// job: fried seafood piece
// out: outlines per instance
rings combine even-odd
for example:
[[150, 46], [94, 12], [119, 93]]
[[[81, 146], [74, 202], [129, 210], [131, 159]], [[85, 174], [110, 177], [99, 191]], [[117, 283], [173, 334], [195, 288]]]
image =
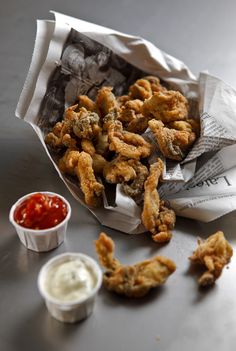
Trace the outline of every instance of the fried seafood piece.
[[87, 110], [92, 112], [96, 112], [97, 111], [97, 107], [95, 102], [90, 99], [87, 95], [79, 95], [77, 98], [78, 102], [78, 106], [79, 108], [83, 107]]
[[96, 104], [99, 112], [102, 118], [110, 112], [115, 110], [119, 110], [119, 105], [114, 94], [112, 92], [113, 87], [102, 87], [98, 92], [96, 99]]
[[105, 158], [101, 155], [97, 153], [92, 141], [88, 139], [83, 139], [82, 138], [81, 143], [82, 150], [89, 154], [92, 158], [93, 162], [93, 168], [94, 172], [98, 174], [102, 174], [105, 166], [108, 163]]
[[134, 168], [135, 166], [136, 160], [132, 159], [127, 159], [121, 156], [118, 156], [110, 162], [106, 164], [103, 171], [103, 175], [107, 182], [109, 183], [113, 183], [117, 184], [118, 183], [127, 182], [136, 178], [137, 176], [136, 172]]
[[108, 130], [110, 125], [114, 123], [118, 118], [118, 114], [117, 110], [116, 110], [109, 112], [103, 119], [103, 127], [102, 125], [103, 132], [107, 133]]
[[66, 121], [62, 121], [56, 123], [51, 132], [48, 133], [45, 137], [45, 143], [55, 149], [65, 147], [71, 148], [75, 148], [77, 143], [75, 137], [71, 136], [72, 131], [72, 127], [71, 124]]
[[146, 141], [142, 136], [137, 134], [128, 132], [123, 130], [122, 124], [120, 121], [116, 121], [110, 124], [108, 130], [108, 138], [110, 143], [109, 145], [109, 149], [125, 157], [130, 158], [138, 159], [148, 157], [151, 153], [151, 148], [152, 150], [151, 144]]
[[135, 200], [136, 200], [140, 197], [143, 192], [144, 187], [144, 183], [146, 180], [148, 175], [148, 171], [147, 167], [137, 160], [132, 160], [134, 161], [132, 166], [136, 173], [136, 176], [133, 181], [128, 183], [124, 182], [122, 185], [122, 189], [125, 194], [131, 197]]
[[151, 84], [148, 80], [144, 79], [138, 79], [134, 84], [129, 87], [129, 95], [131, 99], [139, 99], [145, 101], [143, 100], [149, 99], [152, 95], [152, 91]]
[[174, 211], [170, 209], [165, 206], [163, 201], [161, 201], [157, 190], [158, 183], [164, 169], [164, 165], [160, 158], [156, 162], [150, 166], [149, 175], [144, 185], [144, 201], [143, 210], [141, 216], [142, 222], [144, 226], [152, 235], [153, 240], [160, 243], [167, 242], [171, 239], [172, 235], [171, 231], [174, 227], [176, 218]]
[[161, 86], [160, 79], [158, 77], [154, 76], [146, 76], [142, 78], [150, 82], [152, 91], [153, 93], [155, 92], [164, 91], [168, 90], [162, 85]]
[[96, 250], [101, 264], [106, 270], [103, 275], [103, 285], [109, 290], [128, 297], [139, 298], [147, 294], [151, 289], [163, 284], [164, 284], [167, 279], [176, 269], [175, 263], [171, 260], [163, 256], [157, 256], [139, 263], [132, 265], [122, 265], [114, 256], [114, 250], [115, 246], [112, 239], [104, 233], [100, 233], [99, 239], [95, 241]]
[[126, 128], [127, 131], [134, 133], [140, 134], [144, 133], [148, 126], [148, 118], [144, 116], [141, 114], [137, 114], [135, 119], [131, 120], [128, 124]]
[[171, 129], [175, 129], [181, 131], [186, 131], [190, 133], [193, 132], [198, 136], [200, 135], [200, 121], [195, 119], [187, 119], [183, 121], [176, 121], [166, 124], [166, 128], [167, 127]]
[[119, 107], [122, 107], [127, 101], [131, 100], [130, 96], [128, 95], [121, 95], [123, 96], [119, 96], [118, 95], [117, 100]]
[[149, 126], [154, 135], [157, 142], [160, 150], [163, 155], [167, 158], [174, 160], [181, 161], [185, 156], [188, 149], [189, 149], [196, 139], [196, 135], [194, 132], [190, 132], [186, 130], [182, 130], [170, 129], [164, 126], [163, 122], [153, 119], [148, 122]]
[[102, 133], [102, 132], [98, 135], [95, 146], [97, 154], [99, 154], [105, 157], [106, 157], [109, 151], [108, 134], [105, 132]]
[[136, 119], [136, 115], [139, 114], [140, 114], [142, 105], [143, 105], [143, 101], [142, 101], [138, 99], [134, 99], [136, 100], [131, 100], [126, 102], [123, 107], [122, 107], [118, 116], [118, 119], [123, 123], [128, 123], [133, 120]]
[[214, 234], [208, 237], [206, 240], [198, 239], [198, 247], [189, 258], [192, 263], [196, 263], [200, 264], [205, 265], [207, 269], [198, 280], [199, 286], [208, 286], [214, 284], [215, 280], [219, 278], [225, 265], [229, 263], [231, 258], [233, 254], [233, 250], [229, 242], [225, 239], [223, 231], [219, 231]]
[[170, 91], [165, 91], [155, 92], [152, 97], [144, 101], [142, 108], [142, 114], [145, 116], [154, 118], [161, 121], [165, 123], [171, 122], [177, 120], [183, 120], [187, 118], [188, 110], [188, 104], [187, 100], [181, 93], [177, 91], [173, 91], [169, 90]]
[[78, 164], [79, 155], [79, 151], [76, 149], [67, 149], [67, 150], [63, 156], [63, 157], [59, 159], [58, 166], [60, 170], [64, 173], [71, 174], [69, 175], [74, 175], [76, 174], [75, 170]]
[[76, 169], [76, 174], [80, 180], [80, 184], [82, 192], [84, 193], [85, 199], [86, 204], [89, 206], [95, 207], [99, 205], [101, 201], [102, 192], [104, 188], [102, 184], [97, 181], [95, 176], [94, 174], [92, 157], [87, 153], [83, 151], [79, 154], [78, 159], [78, 163]]
[[91, 112], [82, 107], [78, 113], [77, 112], [77, 117], [73, 119], [72, 123], [73, 131], [76, 136], [80, 138], [90, 139], [90, 140], [96, 137], [100, 133], [101, 129], [99, 125], [99, 117], [97, 113], [93, 112]]

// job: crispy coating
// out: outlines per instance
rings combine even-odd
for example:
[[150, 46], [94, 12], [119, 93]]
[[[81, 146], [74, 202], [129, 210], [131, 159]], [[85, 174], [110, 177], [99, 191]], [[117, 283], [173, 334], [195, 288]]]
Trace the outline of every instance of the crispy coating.
[[177, 91], [173, 91], [169, 90], [170, 91], [165, 91], [155, 92], [152, 97], [144, 101], [142, 108], [142, 114], [145, 116], [151, 117], [166, 123], [177, 120], [183, 120], [187, 118], [188, 110], [188, 104], [187, 100], [181, 93]]
[[81, 108], [79, 112], [77, 114], [77, 118], [73, 119], [72, 124], [74, 134], [79, 138], [83, 138], [92, 140], [94, 138], [100, 133], [101, 129], [99, 125], [99, 117], [97, 113], [88, 111], [84, 108]]
[[45, 137], [45, 143], [47, 144], [51, 147], [55, 149], [59, 149], [65, 147], [71, 148], [75, 148], [77, 143], [76, 139], [72, 136], [71, 135], [72, 129], [71, 124], [66, 121], [60, 121], [62, 122], [57, 122], [55, 126], [53, 127], [52, 132], [49, 132]]
[[150, 173], [144, 185], [144, 202], [142, 214], [141, 216], [142, 222], [145, 227], [152, 235], [153, 240], [160, 243], [167, 242], [171, 239], [172, 235], [171, 231], [175, 224], [175, 215], [173, 210], [167, 208], [164, 204], [160, 199], [157, 189], [158, 183], [164, 168], [164, 164], [159, 158], [156, 163], [152, 164], [150, 167]]
[[117, 184], [118, 183], [127, 182], [136, 178], [137, 176], [136, 172], [134, 168], [136, 160], [123, 158], [125, 157], [118, 156], [110, 162], [106, 164], [103, 170], [103, 175], [107, 182], [109, 183], [113, 183]]
[[149, 99], [152, 95], [152, 91], [151, 84], [148, 80], [144, 79], [138, 79], [134, 84], [129, 87], [129, 95], [131, 99], [139, 99], [144, 101], [145, 99]]
[[181, 131], [186, 131], [190, 133], [193, 132], [198, 136], [199, 136], [200, 132], [200, 124], [199, 120], [193, 119], [187, 119], [184, 121], [176, 121], [168, 123], [166, 126], [167, 127], [171, 129], [175, 129]]
[[146, 76], [142, 79], [144, 79], [150, 82], [152, 91], [152, 93], [161, 91], [165, 91], [167, 90], [162, 84], [161, 86], [160, 79], [158, 77], [152, 76]]
[[95, 242], [96, 249], [101, 265], [107, 269], [103, 276], [103, 285], [109, 290], [128, 297], [138, 298], [147, 294], [151, 289], [163, 284], [164, 284], [168, 277], [175, 271], [176, 267], [175, 263], [171, 260], [162, 256], [157, 256], [131, 266], [121, 264], [114, 256], [114, 241], [104, 233], [101, 233], [99, 237]]
[[77, 97], [78, 101], [78, 106], [79, 108], [83, 107], [87, 110], [93, 112], [97, 112], [97, 107], [95, 102], [90, 99], [87, 95], [80, 95]]
[[131, 120], [126, 127], [127, 131], [134, 133], [140, 134], [144, 133], [148, 126], [148, 118], [144, 116], [141, 114], [137, 114], [135, 119]]
[[202, 275], [199, 279], [198, 282], [200, 286], [208, 286], [214, 284], [215, 280], [219, 278], [225, 265], [229, 263], [231, 258], [233, 254], [233, 250], [229, 242], [225, 239], [223, 231], [219, 231], [214, 234], [208, 237], [206, 240], [198, 239], [198, 246], [190, 258], [191, 262], [200, 264], [205, 265], [207, 269]]
[[96, 146], [96, 152], [101, 155], [105, 157], [106, 157], [109, 151], [108, 134], [106, 133], [99, 133], [98, 137], [97, 138], [95, 148]]
[[146, 180], [148, 175], [148, 171], [147, 167], [137, 160], [132, 160], [135, 161], [132, 166], [136, 173], [136, 177], [134, 179], [131, 183], [123, 183], [122, 185], [122, 189], [125, 194], [131, 197], [135, 200], [139, 200], [139, 198], [143, 192], [144, 188], [144, 183]]
[[96, 104], [101, 116], [103, 117], [106, 115], [110, 112], [119, 109], [119, 105], [114, 94], [112, 92], [113, 87], [102, 87], [98, 92], [96, 100]]
[[79, 154], [78, 159], [78, 164], [76, 168], [76, 173], [78, 177], [80, 180], [80, 185], [85, 197], [85, 201], [88, 206], [96, 207], [96, 206], [100, 205], [102, 192], [104, 188], [102, 184], [97, 181], [94, 174], [92, 157], [88, 154], [83, 151]]
[[96, 149], [95, 148], [92, 141], [88, 139], [82, 139], [81, 142], [81, 146], [82, 150], [86, 152], [92, 156], [96, 153]]
[[76, 174], [75, 170], [78, 164], [79, 155], [79, 151], [76, 149], [67, 149], [67, 150], [63, 156], [63, 157], [59, 159], [58, 166], [60, 170], [64, 173], [66, 173], [72, 175], [76, 175]]
[[148, 157], [151, 153], [151, 145], [140, 135], [128, 132], [123, 130], [122, 124], [120, 121], [116, 121], [110, 124], [108, 130], [108, 137], [110, 142], [109, 147], [110, 150], [115, 152], [125, 157], [138, 159]]
[[143, 105], [143, 101], [139, 100], [140, 99], [137, 99], [133, 100], [127, 101], [121, 109], [119, 114], [118, 119], [124, 123], [128, 123], [133, 120], [136, 119], [136, 114], [140, 114], [142, 105]]
[[119, 107], [125, 106], [124, 105], [127, 101], [131, 100], [130, 96], [128, 95], [121, 95], [123, 96], [119, 96], [118, 95], [117, 100]]
[[158, 144], [160, 150], [165, 157], [174, 160], [181, 161], [185, 156], [187, 151], [196, 139], [196, 135], [194, 132], [190, 132], [186, 130], [179, 130], [166, 128], [162, 122], [153, 119], [148, 122], [148, 124], [155, 137]]
[[103, 124], [102, 128], [104, 133], [107, 133], [108, 130], [110, 125], [114, 123], [118, 118], [118, 114], [117, 110], [116, 110], [109, 112], [103, 119]]

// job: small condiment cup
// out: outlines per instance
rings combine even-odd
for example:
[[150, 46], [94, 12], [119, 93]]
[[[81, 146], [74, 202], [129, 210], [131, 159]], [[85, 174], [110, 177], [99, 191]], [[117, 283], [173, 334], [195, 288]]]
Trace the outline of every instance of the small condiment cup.
[[[44, 252], [49, 251], [58, 247], [65, 239], [68, 222], [70, 218], [71, 214], [71, 207], [68, 201], [62, 196], [56, 193], [44, 191], [39, 191], [28, 194], [20, 198], [11, 208], [9, 216], [9, 219], [15, 228], [21, 242], [29, 249], [38, 252]], [[56, 196], [60, 198], [67, 206], [67, 214], [64, 220], [57, 225], [53, 227], [46, 229], [37, 230], [26, 228], [18, 224], [14, 219], [14, 213], [16, 209], [20, 204], [31, 196], [38, 193], [45, 194], [51, 196]]]
[[[102, 282], [102, 272], [99, 266], [96, 261], [92, 258], [84, 254], [80, 253], [76, 253], [68, 252], [56, 256], [48, 261], [41, 269], [38, 276], [38, 288], [41, 294], [45, 301], [45, 303], [50, 314], [56, 319], [62, 322], [70, 323], [74, 323], [82, 320], [88, 317], [93, 311], [95, 300], [97, 293], [101, 286]], [[84, 297], [74, 301], [70, 302], [61, 301], [57, 299], [50, 295], [46, 288], [46, 283], [48, 275], [49, 270], [56, 266], [66, 262], [74, 260], [79, 259], [83, 261], [89, 268], [93, 274], [95, 279], [95, 283], [94, 286], [88, 294]]]

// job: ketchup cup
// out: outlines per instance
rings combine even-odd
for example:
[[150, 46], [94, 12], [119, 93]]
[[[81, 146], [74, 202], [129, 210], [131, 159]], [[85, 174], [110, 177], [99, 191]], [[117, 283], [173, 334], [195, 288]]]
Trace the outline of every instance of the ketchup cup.
[[[59, 246], [64, 240], [66, 235], [67, 225], [71, 215], [71, 207], [69, 203], [65, 198], [58, 194], [51, 192], [41, 191], [28, 194], [20, 198], [12, 207], [9, 215], [9, 219], [15, 228], [21, 242], [29, 249], [38, 252], [44, 252], [49, 251]], [[66, 204], [67, 208], [67, 214], [63, 221], [53, 227], [46, 229], [34, 229], [26, 228], [20, 225], [16, 222], [14, 218], [14, 214], [16, 210], [22, 203], [33, 195], [39, 193], [45, 195], [52, 196], [56, 196], [62, 200]]]

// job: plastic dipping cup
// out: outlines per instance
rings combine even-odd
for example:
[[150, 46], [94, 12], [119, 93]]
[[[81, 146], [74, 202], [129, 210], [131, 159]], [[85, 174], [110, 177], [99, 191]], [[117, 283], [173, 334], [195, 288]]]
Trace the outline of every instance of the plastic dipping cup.
[[[71, 214], [71, 207], [68, 201], [62, 196], [52, 192], [41, 191], [28, 194], [20, 198], [12, 207], [9, 215], [9, 219], [15, 228], [20, 240], [28, 249], [39, 252], [44, 252], [49, 251], [59, 246], [65, 239], [68, 222], [70, 218]], [[47, 229], [37, 230], [26, 228], [18, 224], [14, 219], [14, 213], [17, 207], [24, 201], [32, 195], [38, 193], [43, 194], [51, 196], [56, 196], [60, 198], [67, 206], [67, 214], [64, 220], [57, 225], [53, 227]]]
[[[97, 293], [101, 286], [102, 282], [102, 272], [96, 261], [90, 257], [84, 254], [80, 253], [70, 253], [72, 252], [58, 255], [48, 261], [41, 269], [38, 276], [38, 287], [41, 294], [45, 301], [48, 310], [53, 317], [58, 320], [62, 322], [70, 323], [74, 323], [82, 320], [88, 317], [92, 313], [94, 306], [94, 304]], [[93, 287], [89, 293], [84, 297], [76, 300], [70, 301], [61, 301], [52, 296], [49, 292], [46, 287], [46, 283], [48, 276], [49, 271], [56, 266], [60, 266], [60, 264], [71, 261], [80, 259], [89, 269], [92, 273], [94, 277], [95, 282]]]

